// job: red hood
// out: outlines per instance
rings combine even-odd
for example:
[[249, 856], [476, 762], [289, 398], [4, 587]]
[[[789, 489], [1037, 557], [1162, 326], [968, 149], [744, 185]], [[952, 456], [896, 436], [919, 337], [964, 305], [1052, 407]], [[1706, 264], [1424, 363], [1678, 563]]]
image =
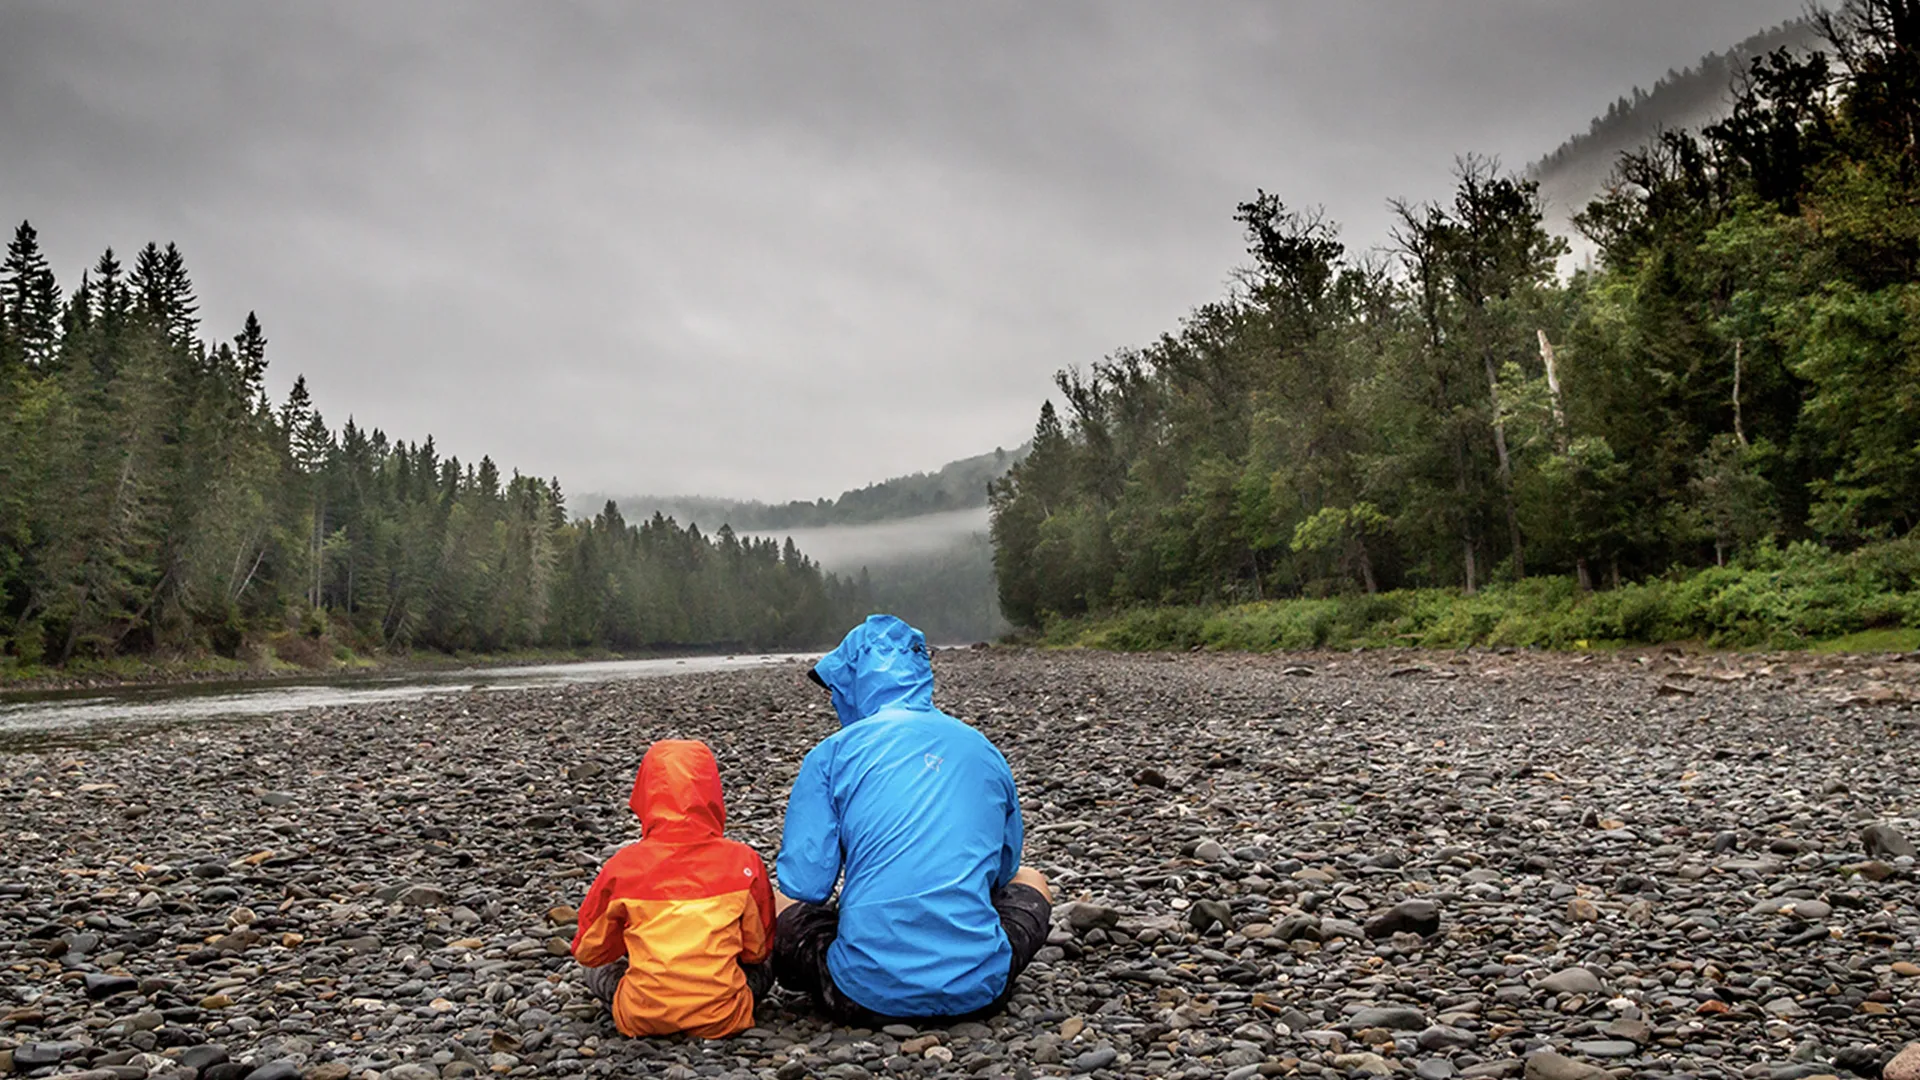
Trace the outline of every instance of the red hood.
[[708, 746], [701, 741], [665, 740], [654, 743], [645, 755], [637, 773], [629, 805], [642, 821], [643, 838], [682, 842], [722, 837], [725, 823], [725, 809], [717, 762]]

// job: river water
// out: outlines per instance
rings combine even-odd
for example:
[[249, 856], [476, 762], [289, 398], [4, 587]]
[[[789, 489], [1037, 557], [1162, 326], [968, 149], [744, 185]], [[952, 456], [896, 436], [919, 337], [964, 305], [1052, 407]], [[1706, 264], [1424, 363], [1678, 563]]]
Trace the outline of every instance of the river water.
[[420, 672], [386, 675], [346, 675], [301, 679], [76, 690], [0, 692], [0, 752], [92, 743], [190, 723], [243, 721], [273, 714], [315, 708], [399, 702], [439, 693], [548, 687], [762, 667], [794, 659], [787, 654], [737, 654], [731, 655], [565, 663]]

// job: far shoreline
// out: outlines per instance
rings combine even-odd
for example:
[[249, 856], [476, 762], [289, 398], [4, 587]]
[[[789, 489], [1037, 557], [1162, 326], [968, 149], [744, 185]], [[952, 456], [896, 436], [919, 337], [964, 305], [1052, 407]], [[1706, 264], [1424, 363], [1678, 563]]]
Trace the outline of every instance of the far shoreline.
[[0, 667], [0, 697], [68, 691], [153, 689], [224, 684], [267, 686], [364, 677], [377, 678], [513, 667], [778, 654], [810, 650], [787, 647], [762, 648], [722, 644], [624, 652], [612, 650], [525, 650], [476, 654], [425, 652], [361, 655], [316, 667], [275, 660], [267, 665], [218, 656], [122, 657], [107, 661], [89, 661], [66, 667]]

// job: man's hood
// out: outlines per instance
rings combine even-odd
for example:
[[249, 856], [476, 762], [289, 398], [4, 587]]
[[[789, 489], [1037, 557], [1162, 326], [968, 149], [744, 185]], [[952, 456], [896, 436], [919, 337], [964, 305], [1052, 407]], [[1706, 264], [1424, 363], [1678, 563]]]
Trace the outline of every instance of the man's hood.
[[809, 677], [831, 691], [832, 702], [843, 726], [865, 719], [882, 710], [895, 707], [932, 709], [933, 677], [924, 634], [892, 615], [871, 615], [847, 634], [841, 643], [814, 666]]
[[663, 740], [652, 744], [639, 767], [629, 805], [642, 821], [644, 838], [681, 842], [722, 837], [725, 827], [725, 810], [717, 762], [708, 746], [701, 741]]

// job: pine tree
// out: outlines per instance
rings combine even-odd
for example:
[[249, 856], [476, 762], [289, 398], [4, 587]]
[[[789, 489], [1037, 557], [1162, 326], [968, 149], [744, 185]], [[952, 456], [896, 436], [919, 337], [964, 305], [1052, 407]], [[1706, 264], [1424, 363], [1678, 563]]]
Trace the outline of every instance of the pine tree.
[[9, 363], [23, 363], [42, 370], [53, 363], [60, 336], [62, 308], [56, 280], [38, 242], [37, 234], [29, 222], [22, 220], [7, 248], [5, 260], [0, 265], [0, 376]]

